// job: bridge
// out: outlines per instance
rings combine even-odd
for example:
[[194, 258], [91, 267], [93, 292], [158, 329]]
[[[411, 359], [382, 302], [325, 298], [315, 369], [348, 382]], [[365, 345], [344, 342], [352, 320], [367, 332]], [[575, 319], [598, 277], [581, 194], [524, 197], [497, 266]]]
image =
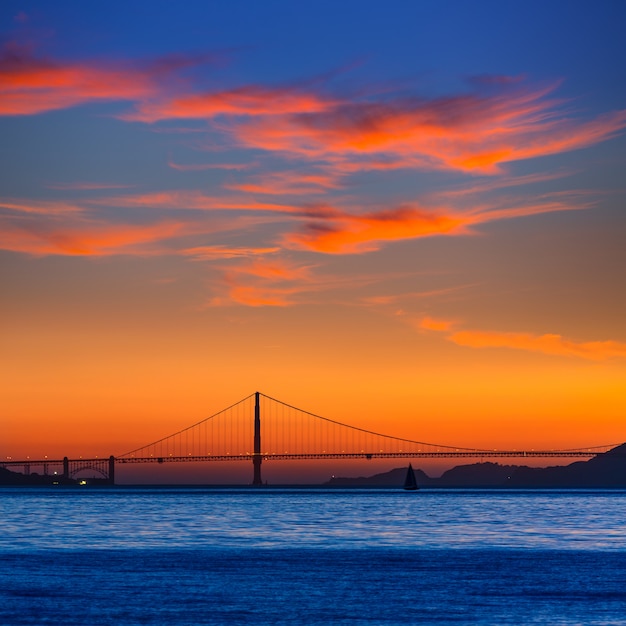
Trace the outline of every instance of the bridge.
[[589, 458], [606, 452], [618, 444], [575, 449], [551, 449], [507, 450], [468, 448], [434, 444], [382, 434], [329, 419], [295, 407], [258, 392], [256, 392], [236, 403], [202, 420], [172, 434], [120, 455], [98, 458], [83, 458], [0, 460], [0, 467], [21, 467], [26, 475], [38, 468], [45, 475], [55, 474], [64, 479], [76, 478], [83, 471], [97, 472], [107, 483], [115, 484], [115, 469], [117, 464], [202, 462], [249, 462], [253, 468], [253, 485], [262, 485], [262, 463], [272, 461], [315, 459], [434, 458], [565, 458], [570, 457]]

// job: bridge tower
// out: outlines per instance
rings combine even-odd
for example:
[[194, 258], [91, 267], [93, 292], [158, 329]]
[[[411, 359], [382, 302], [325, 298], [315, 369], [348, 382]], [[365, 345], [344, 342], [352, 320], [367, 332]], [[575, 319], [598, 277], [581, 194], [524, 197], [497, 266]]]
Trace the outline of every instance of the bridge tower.
[[254, 430], [254, 443], [253, 466], [254, 470], [253, 479], [253, 485], [258, 486], [262, 485], [261, 472], [261, 465], [262, 461], [261, 452], [261, 439], [260, 416], [260, 394], [257, 390], [255, 394]]
[[110, 485], [114, 485], [115, 483], [115, 458], [112, 454], [109, 458], [108, 467], [108, 481]]

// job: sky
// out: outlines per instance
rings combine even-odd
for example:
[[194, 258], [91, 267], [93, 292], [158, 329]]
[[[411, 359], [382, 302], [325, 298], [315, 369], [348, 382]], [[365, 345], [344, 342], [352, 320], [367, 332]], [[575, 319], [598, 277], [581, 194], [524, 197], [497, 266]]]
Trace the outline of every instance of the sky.
[[568, 2], [284, 1], [82, 3], [8, 1], [0, 5], [0, 423], [0, 458], [117, 455], [174, 432], [258, 391], [324, 417], [391, 435], [441, 444], [486, 448], [576, 448], [626, 441], [626, 217], [624, 172], [626, 168], [626, 4], [620, 1]]

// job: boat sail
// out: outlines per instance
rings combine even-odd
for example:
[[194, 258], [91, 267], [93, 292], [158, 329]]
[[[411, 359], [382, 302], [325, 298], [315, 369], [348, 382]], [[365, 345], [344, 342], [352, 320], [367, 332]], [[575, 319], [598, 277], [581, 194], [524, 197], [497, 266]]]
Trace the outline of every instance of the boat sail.
[[404, 486], [404, 490], [410, 491], [414, 491], [419, 489], [415, 476], [414, 471], [411, 464], [409, 464], [405, 480]]

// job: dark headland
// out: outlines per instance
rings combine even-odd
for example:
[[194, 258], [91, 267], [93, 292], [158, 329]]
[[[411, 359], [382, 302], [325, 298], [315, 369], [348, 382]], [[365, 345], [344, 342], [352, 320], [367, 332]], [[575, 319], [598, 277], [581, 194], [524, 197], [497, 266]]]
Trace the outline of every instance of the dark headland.
[[[587, 461], [575, 462], [565, 466], [555, 466], [540, 468], [485, 462], [457, 466], [445, 472], [441, 477], [433, 478], [421, 470], [415, 470], [418, 485], [425, 487], [465, 487], [514, 488], [626, 488], [626, 443], [607, 452], [596, 456]], [[406, 466], [368, 477], [350, 478], [334, 477], [324, 486], [341, 487], [397, 487], [403, 484], [406, 473]]]

